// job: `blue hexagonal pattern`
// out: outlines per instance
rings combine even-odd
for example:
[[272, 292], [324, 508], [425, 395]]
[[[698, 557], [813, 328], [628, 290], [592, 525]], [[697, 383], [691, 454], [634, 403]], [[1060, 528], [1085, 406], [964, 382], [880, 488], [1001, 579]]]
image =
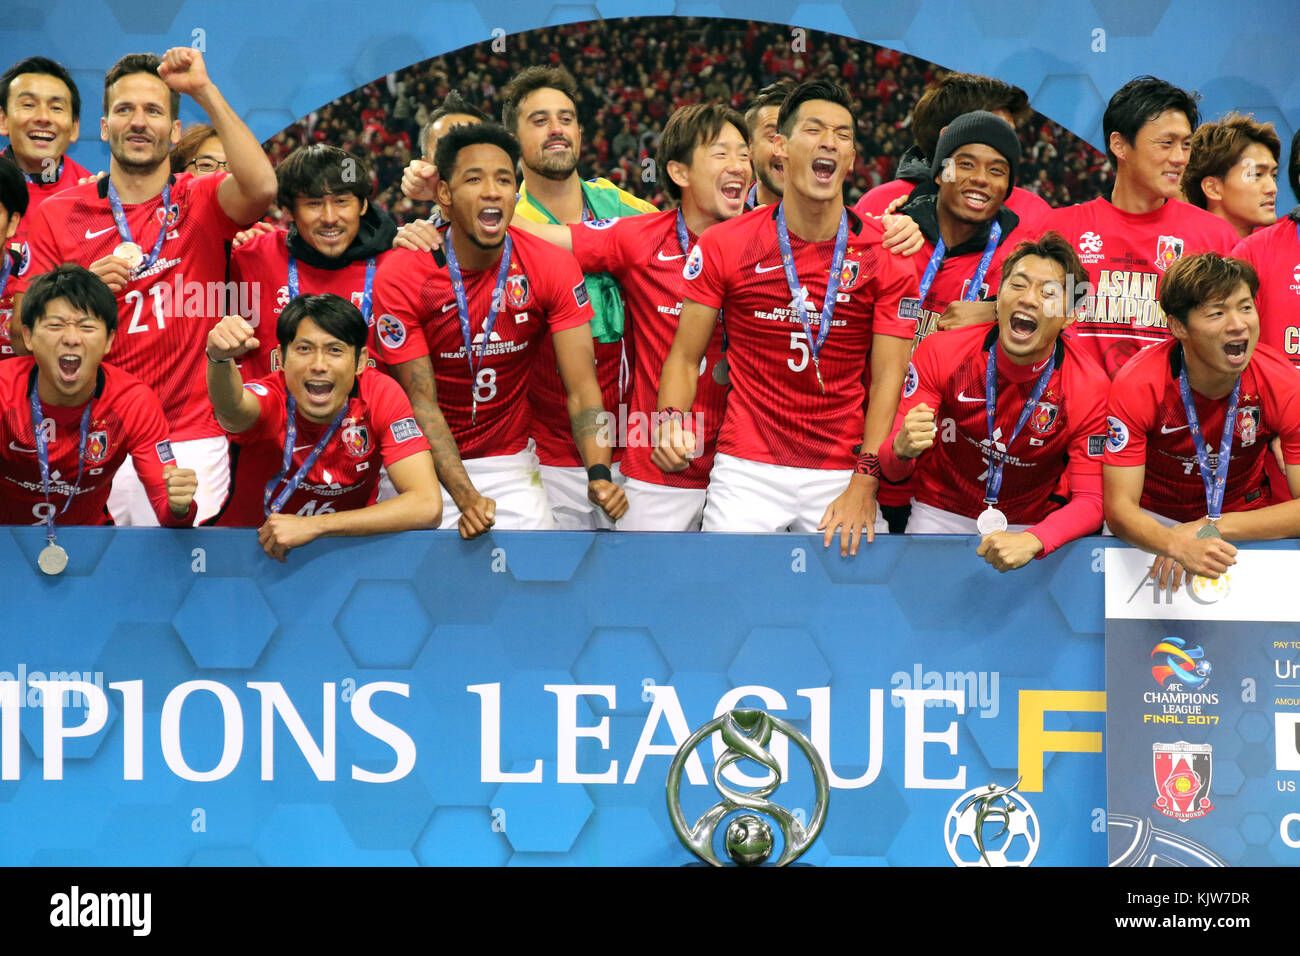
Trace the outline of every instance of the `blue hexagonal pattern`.
[[[253, 583], [245, 579], [202, 577], [197, 579], [172, 619], [172, 623], [197, 666], [207, 668], [248, 668], [254, 666], [277, 626], [276, 618]], [[232, 621], [229, 628], [213, 629], [211, 623], [218, 620]]]
[[352, 587], [334, 623], [345, 645], [358, 666], [365, 668], [408, 668], [413, 664], [429, 635], [431, 623], [410, 584], [403, 581], [381, 581], [361, 580]]

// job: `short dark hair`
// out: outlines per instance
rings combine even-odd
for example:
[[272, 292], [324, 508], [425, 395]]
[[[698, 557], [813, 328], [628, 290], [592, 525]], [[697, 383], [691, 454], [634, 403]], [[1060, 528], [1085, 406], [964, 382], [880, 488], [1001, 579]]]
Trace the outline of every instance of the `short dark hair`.
[[283, 309], [277, 321], [276, 332], [282, 355], [287, 355], [289, 347], [296, 337], [299, 327], [304, 319], [309, 318], [325, 332], [352, 347], [358, 360], [367, 342], [368, 328], [366, 320], [358, 308], [346, 299], [334, 294], [301, 295], [291, 300]]
[[196, 157], [201, 146], [207, 139], [215, 137], [219, 139], [213, 126], [207, 123], [197, 123], [191, 125], [183, 130], [180, 139], [170, 152], [170, 163], [172, 173], [179, 174], [185, 171], [188, 166]]
[[1073, 247], [1059, 232], [1047, 231], [1036, 240], [1020, 242], [1003, 262], [1000, 281], [1005, 282], [1019, 262], [1030, 255], [1054, 261], [1062, 267], [1067, 287], [1073, 280], [1073, 300], [1066, 303], [1067, 315], [1073, 313], [1092, 289], [1089, 275]]
[[338, 195], [350, 193], [362, 202], [370, 198], [373, 188], [370, 166], [367, 159], [326, 144], [315, 144], [296, 148], [276, 169], [277, 183], [277, 203], [284, 209], [291, 209], [294, 200], [301, 196], [318, 198], [327, 194]]
[[30, 284], [23, 298], [21, 320], [22, 324], [29, 329], [33, 328], [39, 318], [43, 317], [50, 302], [62, 298], [75, 308], [103, 321], [108, 333], [114, 332], [117, 326], [118, 314], [117, 301], [107, 286], [98, 276], [81, 266], [65, 262], [53, 270], [35, 277]]
[[[161, 80], [158, 71], [161, 61], [156, 55], [149, 53], [137, 53], [124, 56], [105, 75], [103, 108], [106, 116], [110, 110], [110, 92], [113, 85], [119, 80], [126, 76], [138, 73], [144, 73], [153, 75]], [[169, 88], [170, 118], [173, 122], [179, 119], [180, 93]]]
[[1289, 181], [1296, 199], [1300, 199], [1300, 131], [1298, 129], [1291, 142], [1288, 169]]
[[443, 181], [450, 183], [460, 150], [474, 145], [485, 144], [497, 146], [507, 153], [513, 170], [520, 160], [520, 147], [517, 140], [502, 126], [490, 121], [477, 124], [455, 126], [439, 139], [434, 162]]
[[993, 112], [1005, 111], [1012, 116], [1014, 127], [1026, 122], [1032, 113], [1027, 94], [1023, 89], [994, 78], [976, 74], [953, 72], [938, 79], [927, 88], [913, 109], [912, 118], [913, 138], [926, 158], [932, 159], [942, 130], [962, 114], [978, 110]]
[[1218, 297], [1225, 297], [1233, 293], [1240, 284], [1245, 283], [1253, 297], [1258, 294], [1259, 280], [1255, 270], [1248, 262], [1210, 252], [1182, 258], [1176, 261], [1168, 268], [1160, 287], [1159, 302], [1165, 313], [1185, 324], [1191, 310]]
[[576, 106], [578, 89], [574, 77], [563, 67], [532, 66], [524, 69], [513, 77], [501, 92], [502, 100], [502, 124], [512, 135], [518, 131], [518, 105], [531, 93], [544, 88], [553, 88], [565, 94]]
[[1280, 155], [1280, 140], [1272, 124], [1255, 122], [1252, 116], [1243, 116], [1234, 112], [1226, 115], [1220, 120], [1203, 124], [1195, 130], [1191, 140], [1191, 155], [1182, 177], [1182, 186], [1188, 202], [1201, 208], [1208, 208], [1208, 200], [1202, 188], [1202, 182], [1206, 177], [1225, 178], [1247, 148], [1255, 143], [1265, 146], [1277, 162]]
[[744, 116], [749, 138], [754, 137], [758, 132], [756, 128], [760, 111], [765, 108], [774, 106], [779, 108], [799, 83], [794, 79], [789, 77], [783, 77], [764, 87], [749, 106]]
[[66, 68], [54, 60], [40, 56], [32, 56], [19, 61], [0, 75], [0, 108], [8, 112], [8, 97], [13, 80], [20, 75], [27, 74], [49, 75], [61, 81], [68, 87], [71, 101], [70, 105], [75, 120], [79, 120], [81, 101], [79, 90]]
[[681, 199], [681, 189], [667, 173], [667, 164], [673, 160], [690, 166], [695, 148], [713, 143], [727, 123], [733, 124], [747, 144], [751, 139], [744, 119], [736, 110], [718, 103], [699, 103], [682, 107], [673, 112], [664, 128], [657, 154], [657, 163], [661, 171], [664, 189], [672, 199]]
[[794, 118], [800, 106], [807, 101], [828, 101], [844, 107], [852, 115], [851, 99], [843, 87], [824, 79], [816, 78], [804, 82], [791, 91], [783, 103], [778, 118], [778, 127], [783, 136], [789, 136], [792, 130]]
[[422, 157], [428, 161], [432, 158], [428, 156], [427, 147], [429, 134], [434, 124], [439, 120], [449, 115], [466, 115], [473, 116], [481, 122], [488, 119], [487, 115], [469, 103], [458, 91], [452, 90], [444, 99], [442, 105], [430, 114], [427, 121], [419, 132], [419, 143]]
[[1106, 153], [1113, 165], [1118, 161], [1110, 146], [1111, 133], [1118, 132], [1129, 145], [1134, 144], [1138, 131], [1148, 122], [1171, 110], [1183, 112], [1192, 131], [1199, 125], [1198, 94], [1188, 92], [1154, 76], [1144, 75], [1132, 79], [1112, 95], [1103, 117], [1103, 132], [1106, 143]]
[[24, 215], [28, 208], [29, 194], [25, 178], [16, 163], [5, 156], [0, 156], [0, 204], [11, 218], [16, 215]]

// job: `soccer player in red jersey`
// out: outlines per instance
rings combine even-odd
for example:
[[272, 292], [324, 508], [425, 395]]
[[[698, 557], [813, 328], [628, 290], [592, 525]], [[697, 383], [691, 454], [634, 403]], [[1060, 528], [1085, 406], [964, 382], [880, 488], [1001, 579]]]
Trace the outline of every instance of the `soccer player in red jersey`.
[[743, 119], [736, 111], [718, 104], [694, 104], [674, 111], [664, 129], [657, 157], [667, 193], [680, 203], [678, 210], [562, 226], [516, 221], [516, 226], [572, 251], [584, 272], [609, 272], [624, 289], [635, 363], [630, 407], [622, 404], [611, 420], [625, 449], [622, 466], [630, 507], [617, 526], [624, 531], [691, 531], [700, 529], [708, 481], [726, 402], [728, 382], [720, 324], [715, 327], [699, 367], [692, 419], [700, 444], [685, 471], [665, 473], [650, 462], [660, 373], [674, 336], [682, 303], [684, 261], [703, 231], [744, 212], [750, 153]]
[[[977, 529], [983, 535], [978, 553], [1001, 572], [1014, 569], [1100, 527], [1102, 518], [1101, 465], [1105, 432], [1104, 399], [1109, 380], [1088, 354], [1059, 334], [1075, 313], [1068, 291], [1086, 284], [1086, 273], [1067, 241], [1050, 232], [1037, 241], [1021, 243], [1005, 260], [996, 304], [997, 326], [971, 326], [925, 339], [912, 357], [891, 438], [882, 448], [881, 463], [885, 478], [899, 481], [916, 468], [916, 499], [907, 529], [909, 533], [975, 533], [980, 516], [994, 508], [1002, 515], [1003, 530]], [[1071, 500], [1060, 509], [1048, 498], [1067, 469], [1070, 475]], [[990, 369], [996, 387], [988, 389]]]
[[0, 156], [0, 359], [14, 355], [10, 342], [10, 322], [13, 310], [14, 286], [18, 283], [9, 281], [20, 272], [26, 260], [25, 246], [12, 247], [8, 244], [19, 228], [29, 203], [29, 194], [23, 175], [17, 166], [7, 158]]
[[[899, 196], [907, 196], [918, 184], [933, 182], [932, 166], [939, 139], [944, 129], [961, 115], [978, 110], [991, 112], [1013, 128], [1027, 121], [1031, 115], [1028, 97], [1023, 89], [986, 76], [955, 72], [947, 74], [929, 86], [913, 108], [912, 131], [916, 143], [901, 156], [895, 179], [869, 190], [854, 207], [861, 217], [881, 215]], [[1052, 209], [1041, 197], [1020, 187], [1013, 188], [1005, 203], [1030, 229], [1035, 236], [1042, 231], [1042, 221]]]
[[[283, 368], [246, 384], [233, 360], [259, 345], [253, 327], [238, 315], [225, 316], [207, 338], [207, 388], [219, 422], [239, 441], [240, 454], [231, 501], [218, 523], [224, 526], [259, 527], [259, 541], [268, 556], [284, 561], [289, 551], [323, 536], [357, 536], [437, 527], [441, 509], [433, 462], [404, 392], [388, 376], [366, 366], [367, 325], [358, 308], [337, 295], [301, 295], [290, 302], [278, 317], [276, 331], [284, 357]], [[386, 467], [398, 495], [375, 504], [380, 467]]]
[[1089, 349], [1111, 378], [1140, 349], [1169, 339], [1171, 332], [1159, 302], [1159, 288], [1167, 269], [1181, 256], [1210, 251], [1227, 254], [1237, 242], [1235, 230], [1220, 218], [1178, 199], [1183, 172], [1189, 161], [1191, 136], [1199, 117], [1194, 95], [1149, 75], [1132, 80], [1113, 95], [1102, 118], [1108, 155], [1117, 172], [1112, 196], [1052, 211], [1046, 226], [1064, 235], [1073, 244], [1090, 276], [1096, 300], [1068, 333]]
[[1270, 441], [1280, 435], [1290, 494], [1300, 493], [1300, 377], [1282, 355], [1259, 343], [1259, 318], [1253, 302], [1259, 279], [1248, 263], [1208, 253], [1182, 259], [1165, 275], [1160, 304], [1171, 318], [1172, 339], [1137, 355], [1113, 381], [1108, 400], [1108, 436], [1104, 467], [1105, 512], [1108, 525], [1124, 541], [1161, 556], [1151, 570], [1162, 586], [1185, 571], [1215, 578], [1235, 562], [1233, 540], [1273, 539], [1300, 536], [1300, 502], [1277, 503], [1264, 468]]
[[[1261, 281], [1255, 302], [1260, 318], [1260, 343], [1282, 352], [1295, 366], [1300, 367], [1300, 205], [1270, 226], [1257, 229], [1234, 248], [1233, 256], [1252, 264]], [[1287, 175], [1294, 194], [1300, 197], [1300, 131], [1291, 140]]]
[[[215, 514], [225, 500], [230, 479], [226, 438], [213, 417], [205, 390], [203, 349], [210, 320], [222, 315], [227, 295], [225, 241], [262, 214], [275, 196], [275, 176], [260, 146], [208, 76], [200, 51], [173, 47], [161, 61], [151, 54], [130, 54], [106, 74], [101, 135], [110, 145], [110, 175], [47, 198], [32, 218], [29, 236], [32, 275], [69, 260], [88, 266], [118, 295], [120, 333], [114, 353], [116, 364], [138, 376], [159, 395], [172, 430], [177, 460], [199, 472], [198, 512], [200, 522]], [[169, 148], [179, 134], [179, 96], [188, 93], [206, 112], [226, 150], [229, 173], [200, 177], [170, 175]], [[154, 515], [126, 467], [117, 476], [109, 507], [117, 524], [152, 524]]]
[[1251, 117], [1230, 113], [1219, 121], [1203, 123], [1192, 135], [1191, 156], [1182, 178], [1183, 191], [1191, 204], [1208, 211], [1227, 222], [1242, 239], [1258, 228], [1270, 225], [1276, 221], [1277, 178], [1280, 141], [1272, 124], [1255, 122]]
[[440, 482], [445, 488], [443, 526], [458, 526], [463, 538], [477, 537], [494, 525], [508, 529], [548, 529], [553, 521], [530, 441], [530, 408], [525, 397], [544, 333], [550, 329], [567, 394], [572, 431], [586, 466], [588, 495], [612, 519], [620, 518], [628, 506], [624, 493], [611, 479], [609, 438], [600, 427], [604, 414], [595, 372], [588, 295], [578, 265], [571, 255], [510, 226], [514, 209], [519, 145], [500, 125], [484, 123], [452, 127], [440, 140], [436, 159], [440, 172], [438, 202], [451, 218], [440, 249], [430, 253], [398, 248], [387, 260], [376, 277], [374, 341], [382, 360], [410, 395], [417, 419], [432, 448]]
[[755, 181], [746, 198], [746, 208], [755, 208], [780, 202], [784, 191], [784, 167], [777, 151], [779, 131], [778, 122], [781, 107], [787, 97], [799, 84], [787, 76], [763, 88], [750, 106], [745, 115]]
[[277, 167], [278, 203], [292, 218], [290, 229], [262, 233], [243, 243], [231, 254], [231, 275], [241, 295], [254, 289], [258, 294], [250, 310], [240, 309], [254, 329], [263, 329], [258, 350], [243, 355], [240, 372], [250, 379], [261, 378], [281, 367], [281, 348], [267, 336], [285, 305], [297, 295], [331, 293], [350, 300], [370, 323], [372, 315], [374, 277], [380, 263], [390, 253], [397, 229], [389, 214], [369, 202], [373, 184], [367, 161], [328, 145], [310, 145], [296, 149]]
[[731, 389], [707, 496], [703, 530], [738, 531], [824, 530], [826, 545], [839, 530], [842, 555], [856, 550], [863, 529], [873, 539], [879, 471], [875, 453], [891, 428], [916, 322], [900, 315], [900, 301], [915, 284], [915, 270], [881, 248], [881, 226], [873, 220], [863, 221], [843, 205], [842, 183], [854, 159], [854, 123], [845, 91], [817, 79], [800, 85], [784, 102], [779, 120], [786, 187], [783, 201], [707, 229], [686, 260], [684, 298], [678, 330], [662, 372], [659, 393], [660, 424], [652, 461], [666, 472], [684, 471], [699, 440], [683, 422], [695, 399], [699, 368], [724, 305]]
[[[65, 155], [69, 145], [78, 140], [81, 99], [78, 88], [66, 69], [55, 61], [38, 56], [27, 58], [11, 66], [0, 78], [0, 135], [9, 137], [10, 143], [2, 153], [17, 164], [25, 177], [29, 194], [28, 217], [48, 197], [73, 186], [91, 173]], [[25, 240], [26, 223], [12, 239], [19, 244]]]
[[[427, 222], [435, 226], [445, 223], [445, 218], [437, 207], [436, 189], [439, 178], [434, 160], [438, 141], [453, 126], [482, 122], [487, 118], [481, 111], [471, 105], [457, 92], [452, 90], [438, 109], [432, 112], [420, 133], [421, 159], [412, 159], [404, 170], [401, 187], [404, 195], [414, 200], [434, 203], [434, 215]], [[401, 246], [408, 248], [418, 248], [417, 244]]]
[[53, 525], [99, 525], [111, 523], [105, 507], [114, 474], [130, 454], [146, 488], [159, 524], [186, 528], [194, 523], [195, 472], [176, 466], [162, 409], [155, 394], [134, 376], [101, 361], [114, 343], [118, 314], [115, 299], [103, 282], [83, 267], [67, 264], [34, 279], [24, 300], [20, 328], [28, 354], [0, 364], [0, 487], [0, 524], [45, 524], [53, 535]]

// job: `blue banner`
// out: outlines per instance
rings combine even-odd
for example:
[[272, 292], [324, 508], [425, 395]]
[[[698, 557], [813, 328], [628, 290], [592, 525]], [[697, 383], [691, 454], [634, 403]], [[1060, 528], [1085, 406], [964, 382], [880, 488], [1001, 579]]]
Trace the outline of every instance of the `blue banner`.
[[[672, 753], [691, 731], [735, 705], [757, 705], [790, 722], [814, 743], [831, 771], [829, 820], [806, 863], [899, 865], [1101, 865], [1105, 859], [1100, 546], [1090, 538], [1012, 574], [999, 575], [976, 557], [974, 539], [884, 537], [851, 560], [805, 536], [498, 533], [468, 544], [449, 532], [314, 543], [282, 565], [264, 558], [251, 532], [70, 529], [60, 534], [72, 561], [62, 577], [46, 578], [33, 565], [43, 539], [37, 528], [0, 533], [0, 561], [17, 600], [4, 607], [0, 696], [0, 864], [480, 864], [674, 865], [691, 860], [671, 830], [663, 788]], [[986, 828], [984, 857], [974, 843], [974, 802], [990, 785], [1015, 789], [1012, 829]], [[706, 742], [687, 769], [682, 802], [689, 821], [718, 799], [710, 778], [716, 753]], [[771, 798], [798, 816], [812, 813], [811, 775], [796, 748], [788, 748], [788, 778]], [[740, 763], [734, 785], [758, 786], [757, 770]], [[772, 750], [786, 764], [783, 737]]]

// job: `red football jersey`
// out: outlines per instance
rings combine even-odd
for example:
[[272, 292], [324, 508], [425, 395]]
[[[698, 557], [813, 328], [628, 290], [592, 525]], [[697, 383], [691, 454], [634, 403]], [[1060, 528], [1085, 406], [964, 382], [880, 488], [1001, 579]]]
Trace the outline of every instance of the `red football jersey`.
[[1153, 212], [1139, 215], [1123, 212], [1102, 197], [1089, 202], [1054, 210], [1045, 226], [1062, 234], [1074, 247], [1094, 286], [1095, 304], [1087, 316], [1076, 319], [1069, 333], [1086, 347], [1111, 378], [1141, 348], [1170, 339], [1167, 321], [1158, 301], [1160, 278], [1171, 264], [1181, 257], [1210, 251], [1228, 255], [1239, 239], [1225, 220], [1189, 204], [1172, 199]]
[[10, 336], [10, 322], [13, 315], [14, 290], [17, 283], [17, 275], [23, 268], [27, 256], [25, 244], [14, 248], [0, 247], [0, 256], [7, 258], [10, 266], [8, 276], [0, 281], [0, 359], [11, 357], [13, 352]]
[[[77, 186], [80, 180], [91, 175], [89, 171], [65, 155], [56, 168], [56, 178], [50, 182], [45, 182], [40, 175], [23, 174], [27, 181], [28, 199], [28, 207], [11, 242], [16, 245], [24, 242], [37, 209], [48, 198], [69, 188]], [[4, 150], [4, 155], [14, 160], [11, 146]]]
[[[760, 208], [706, 230], [687, 260], [683, 297], [725, 312], [728, 371], [731, 387], [717, 450], [747, 460], [805, 468], [848, 469], [857, 462], [853, 448], [861, 443], [870, 372], [869, 357], [874, 333], [912, 339], [916, 321], [901, 316], [901, 300], [915, 289], [915, 268], [880, 248], [882, 230], [875, 220], [862, 220], [849, 211], [849, 235], [831, 327], [819, 354], [825, 393], [818, 384], [808, 342], [781, 263], [774, 206]], [[813, 335], [817, 335], [836, 241], [806, 242], [791, 233], [791, 249]]]
[[[171, 178], [171, 210], [163, 211], [161, 194], [145, 202], [123, 207], [132, 237], [147, 258], [166, 219], [167, 232], [156, 264], [134, 276], [119, 296], [119, 324], [111, 352], [112, 362], [150, 385], [161, 401], [176, 441], [221, 435], [206, 393], [205, 350], [207, 333], [224, 313], [227, 300], [225, 244], [241, 227], [227, 216], [218, 203], [217, 190], [225, 174], [217, 173], [198, 178], [185, 174]], [[108, 179], [67, 189], [44, 202], [34, 218], [28, 238], [31, 262], [16, 291], [23, 291], [32, 278], [69, 261], [85, 266], [112, 254], [122, 241], [115, 224], [107, 195]]]
[[[909, 410], [922, 403], [934, 409], [939, 440], [916, 460], [916, 500], [942, 510], [976, 519], [984, 509], [990, 442], [1006, 456], [998, 505], [1010, 524], [1032, 525], [1045, 519], [1058, 506], [1049, 499], [1068, 466], [1073, 486], [1099, 483], [1105, 434], [1104, 398], [1109, 383], [1101, 369], [1073, 343], [1060, 338], [1051, 360], [1055, 368], [1036, 407], [1009, 447], [1002, 438], [1011, 434], [1044, 368], [1009, 362], [998, 344], [998, 327], [985, 325], [955, 329], [927, 338], [916, 351], [909, 368], [899, 409], [887, 446], [891, 444]], [[988, 349], [997, 348], [997, 401], [994, 434], [990, 440], [985, 402]]]
[[[238, 310], [258, 332], [259, 348], [255, 353], [247, 353], [240, 361], [241, 374], [247, 379], [262, 378], [282, 368], [282, 357], [276, 334], [276, 324], [284, 307], [289, 303], [287, 230], [278, 229], [272, 232], [262, 232], [232, 251], [230, 263], [230, 276], [241, 298]], [[334, 270], [318, 268], [299, 260], [297, 264], [300, 295], [334, 293], [360, 309], [363, 305], [367, 261], [359, 260]], [[390, 253], [386, 252], [376, 256], [376, 276], [379, 266]], [[369, 319], [373, 325], [373, 307]]]
[[[516, 454], [526, 446], [530, 435], [530, 413], [526, 394], [545, 331], [563, 331], [591, 321], [592, 313], [581, 271], [572, 254], [512, 227], [513, 252], [500, 310], [475, 377], [471, 374], [454, 293], [441, 250], [431, 254], [399, 249], [389, 254], [376, 275], [372, 349], [388, 367], [428, 354], [434, 369], [438, 401], [463, 459]], [[476, 361], [484, 340], [484, 326], [491, 304], [499, 266], [484, 271], [462, 270]]]
[[108, 364], [101, 364], [87, 435], [85, 458], [79, 490], [65, 512], [59, 513], [76, 488], [81, 420], [85, 407], [44, 406], [42, 427], [48, 447], [51, 485], [48, 504], [43, 491], [29, 399], [32, 378], [36, 374], [34, 358], [25, 355], [0, 364], [0, 470], [0, 524], [43, 524], [45, 515], [52, 514], [57, 525], [102, 525], [111, 523], [106, 507], [113, 477], [129, 453], [162, 526], [185, 527], [193, 523], [194, 507], [185, 518], [177, 519], [168, 506], [163, 467], [175, 462], [162, 409], [155, 394], [134, 376]]
[[[559, 372], [551, 334], [542, 338], [527, 394], [532, 416], [531, 435], [536, 439], [536, 450], [541, 464], [559, 467], [581, 467], [582, 460], [572, 436], [572, 430], [567, 408], [567, 398]], [[604, 343], [593, 339], [597, 379], [601, 389], [603, 407], [616, 416], [620, 405], [625, 405], [632, 393], [630, 379], [633, 374], [634, 352], [633, 340], [626, 334], [620, 342]], [[625, 450], [619, 443], [611, 449], [613, 462], [621, 461]]]
[[[1138, 354], [1113, 381], [1108, 398], [1108, 437], [1104, 464], [1120, 466], [1145, 465], [1145, 480], [1140, 503], [1143, 508], [1180, 522], [1203, 518], [1207, 511], [1205, 489], [1178, 382], [1183, 350], [1172, 340]], [[1289, 464], [1300, 464], [1300, 376], [1284, 356], [1260, 344], [1242, 374], [1223, 508], [1224, 512], [1258, 509], [1277, 502], [1264, 472], [1271, 439], [1280, 435], [1284, 460]], [[1193, 392], [1193, 399], [1212, 468], [1217, 467], [1218, 451], [1223, 435], [1228, 398], [1212, 400]]]
[[[615, 276], [623, 288], [628, 318], [626, 335], [631, 337], [635, 361], [630, 409], [618, 415], [622, 442], [626, 447], [621, 467], [624, 475], [654, 484], [698, 489], [707, 487], [727, 398], [726, 369], [718, 367], [722, 357], [722, 325], [716, 325], [700, 370], [693, 410], [699, 452], [684, 471], [667, 475], [651, 462], [651, 435], [662, 368], [676, 333], [681, 309], [684, 263], [690, 249], [682, 249], [676, 229], [677, 211], [672, 211], [570, 225], [574, 255], [585, 272], [608, 272]], [[688, 247], [699, 238], [688, 232]]]
[[1260, 284], [1256, 304], [1260, 319], [1260, 343], [1282, 352], [1293, 364], [1300, 366], [1300, 221], [1287, 215], [1270, 226], [1256, 231], [1238, 243], [1231, 254], [1250, 263], [1258, 273]]
[[[430, 449], [414, 418], [409, 400], [400, 386], [383, 373], [369, 369], [358, 376], [343, 421], [305, 477], [281, 508], [281, 514], [310, 515], [358, 509], [374, 503], [380, 468]], [[244, 385], [258, 400], [261, 415], [248, 431], [230, 435], [240, 445], [230, 503], [217, 524], [232, 527], [260, 527], [265, 521], [264, 505], [266, 485], [282, 470], [287, 419], [286, 388], [282, 371]], [[297, 430], [292, 460], [285, 481], [295, 475], [329, 425], [308, 421], [299, 411], [295, 416]], [[285, 487], [283, 481], [273, 489], [273, 498]]]
[[[1043, 231], [1047, 215], [1052, 212], [1052, 207], [1038, 195], [1020, 187], [1013, 187], [1011, 194], [1004, 204], [1017, 214], [1023, 226], [1035, 237]], [[859, 199], [853, 210], [864, 218], [870, 216], [877, 217], [883, 214], [891, 202], [901, 196], [908, 196], [918, 184], [902, 179], [894, 179], [870, 190]]]

